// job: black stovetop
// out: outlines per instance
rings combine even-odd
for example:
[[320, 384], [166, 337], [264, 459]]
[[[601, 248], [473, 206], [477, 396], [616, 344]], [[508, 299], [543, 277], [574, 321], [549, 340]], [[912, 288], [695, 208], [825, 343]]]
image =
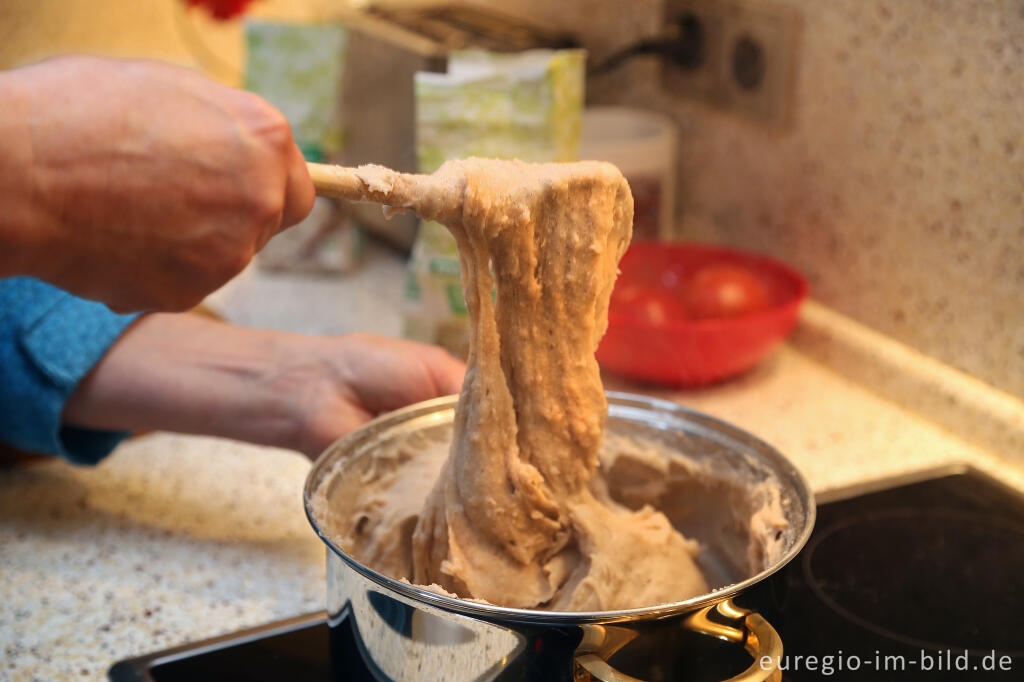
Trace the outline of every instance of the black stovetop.
[[[785, 680], [1022, 680], [1024, 674], [1024, 497], [979, 474], [967, 472], [892, 488], [821, 505], [813, 536], [792, 566], [771, 585], [773, 603], [767, 615], [782, 637], [790, 670], [783, 673]], [[796, 654], [817, 655], [816, 671], [797, 670]], [[820, 669], [825, 656], [832, 655], [830, 676]], [[842, 655], [845, 669], [837, 670]]]
[[[789, 566], [736, 601], [757, 608], [780, 633], [785, 648], [783, 679], [795, 682], [810, 680], [1024, 680], [1024, 497], [973, 471], [967, 470], [820, 504], [815, 530], [807, 546]], [[109, 673], [113, 682], [200, 680], [263, 682], [300, 679], [311, 681], [374, 679], [362, 663], [351, 632], [343, 625], [330, 636], [323, 613], [312, 615], [116, 664]], [[661, 680], [714, 680], [736, 674], [750, 665], [750, 658], [738, 646], [712, 642], [696, 651], [685, 643], [655, 647], [654, 651], [623, 650], [609, 661], [628, 674]], [[331, 645], [336, 659], [345, 661], [331, 678]]]

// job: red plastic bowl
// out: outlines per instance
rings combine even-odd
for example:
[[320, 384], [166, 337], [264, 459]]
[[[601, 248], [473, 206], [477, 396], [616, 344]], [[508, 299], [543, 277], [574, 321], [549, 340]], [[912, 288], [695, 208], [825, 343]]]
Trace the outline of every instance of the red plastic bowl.
[[679, 243], [634, 242], [622, 258], [617, 286], [630, 281], [660, 281], [662, 273], [690, 273], [710, 263], [740, 265], [755, 273], [767, 289], [770, 304], [766, 308], [732, 317], [698, 319], [672, 318], [656, 324], [637, 315], [635, 311], [613, 301], [609, 311], [609, 327], [595, 355], [605, 369], [632, 379], [663, 384], [692, 386], [711, 383], [733, 376], [753, 367], [790, 334], [796, 323], [800, 305], [808, 296], [807, 280], [794, 269], [767, 257], [724, 247]]

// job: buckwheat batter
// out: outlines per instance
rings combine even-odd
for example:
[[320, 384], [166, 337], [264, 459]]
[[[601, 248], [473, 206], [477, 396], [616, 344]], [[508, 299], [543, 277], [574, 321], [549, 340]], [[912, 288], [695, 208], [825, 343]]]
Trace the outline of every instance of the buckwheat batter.
[[608, 305], [619, 261], [630, 240], [633, 204], [627, 183], [615, 167], [605, 163], [542, 164], [470, 159], [445, 164], [434, 177], [443, 179], [460, 205], [435, 207], [457, 240], [471, 331], [467, 373], [457, 407], [451, 449], [412, 533], [410, 581], [500, 605], [565, 610], [609, 610], [680, 600], [706, 592], [708, 588], [693, 560], [698, 548], [675, 531], [664, 515], [648, 507], [633, 512], [612, 502], [594, 481], [607, 407], [594, 352], [606, 328]]

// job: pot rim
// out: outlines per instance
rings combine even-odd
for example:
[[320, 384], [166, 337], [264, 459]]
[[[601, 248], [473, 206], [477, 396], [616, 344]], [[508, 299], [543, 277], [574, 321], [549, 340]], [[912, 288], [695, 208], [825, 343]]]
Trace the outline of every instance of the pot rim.
[[710, 432], [715, 432], [742, 441], [773, 461], [779, 474], [793, 486], [806, 512], [803, 530], [786, 552], [777, 561], [751, 577], [685, 600], [635, 608], [604, 611], [552, 611], [506, 607], [441, 594], [388, 577], [356, 561], [323, 532], [315, 518], [312, 505], [321, 471], [326, 465], [327, 458], [339, 449], [353, 446], [384, 422], [401, 422], [406, 415], [446, 414], [449, 410], [453, 411], [459, 396], [450, 395], [416, 403], [376, 417], [333, 443], [316, 459], [307, 476], [303, 491], [304, 507], [308, 521], [329, 550], [339, 557], [351, 568], [374, 583], [416, 602], [448, 611], [498, 621], [528, 622], [548, 625], [615, 622], [659, 619], [696, 610], [734, 596], [774, 574], [796, 557], [808, 541], [816, 521], [816, 505], [814, 496], [806, 479], [791, 461], [770, 445], [749, 433], [725, 421], [667, 400], [626, 392], [606, 391], [609, 404], [621, 408], [642, 410], [649, 413], [652, 408], [703, 426]]

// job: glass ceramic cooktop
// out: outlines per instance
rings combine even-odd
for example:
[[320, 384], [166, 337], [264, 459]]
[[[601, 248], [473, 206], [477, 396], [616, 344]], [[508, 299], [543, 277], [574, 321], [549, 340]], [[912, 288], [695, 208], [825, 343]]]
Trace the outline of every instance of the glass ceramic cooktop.
[[[776, 628], [784, 643], [783, 680], [802, 682], [808, 680], [1024, 680], [1024, 497], [976, 472], [965, 470], [821, 503], [814, 533], [802, 553], [785, 569], [736, 602], [758, 609]], [[365, 666], [347, 621], [330, 632], [324, 614], [315, 614], [118, 663], [109, 670], [113, 682], [200, 680], [263, 682], [379, 679]], [[609, 661], [622, 672], [647, 680], [722, 680], [748, 668], [751, 658], [738, 646], [701, 638], [700, 642], [678, 641], [628, 645]], [[510, 667], [499, 679], [518, 680], [522, 675]]]

